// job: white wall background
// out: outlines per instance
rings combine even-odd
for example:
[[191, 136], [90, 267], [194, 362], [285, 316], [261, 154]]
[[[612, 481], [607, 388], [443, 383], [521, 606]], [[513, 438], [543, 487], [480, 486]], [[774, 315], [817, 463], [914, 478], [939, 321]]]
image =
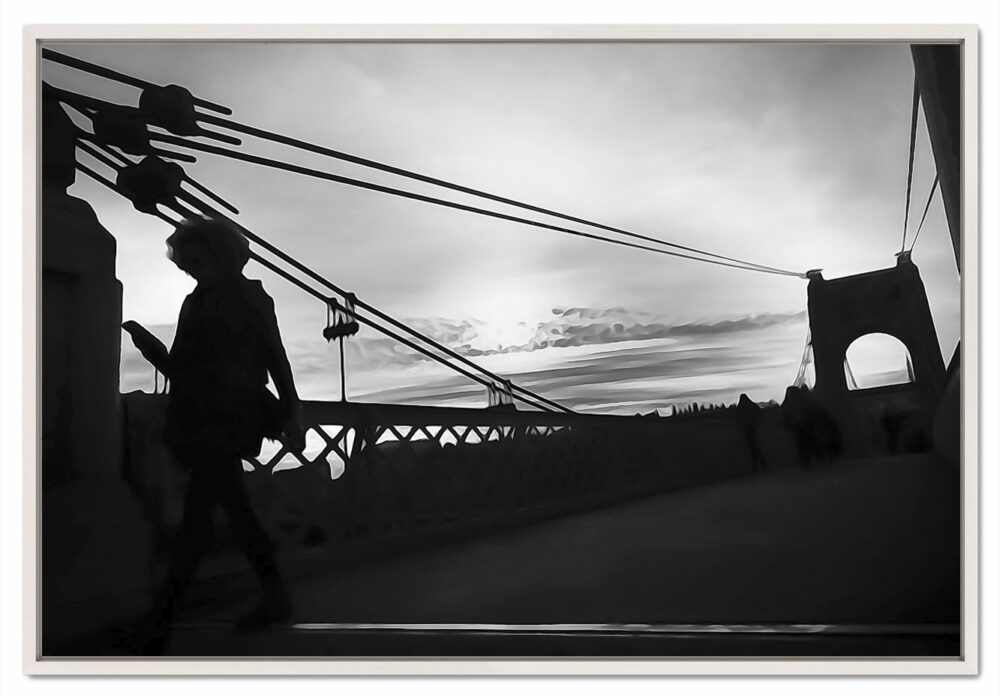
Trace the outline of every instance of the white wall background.
[[272, 679], [243, 679], [237, 687], [245, 694], [267, 694], [286, 686], [311, 693], [347, 689], [353, 692], [466, 693], [505, 694], [512, 690], [566, 688], [581, 694], [599, 694], [624, 686], [639, 692], [660, 693], [665, 687], [700, 694], [736, 689], [745, 695], [855, 692], [877, 694], [893, 688], [915, 695], [954, 692], [998, 693], [998, 672], [997, 554], [998, 504], [997, 372], [997, 230], [1000, 225], [997, 208], [998, 172], [997, 125], [998, 43], [1000, 39], [1000, 10], [995, 0], [901, 1], [847, 0], [825, 3], [760, 0], [751, 3], [713, 0], [673, 4], [637, 1], [556, 3], [539, 0], [508, 0], [502, 3], [436, 2], [374, 2], [339, 4], [293, 0], [261, 5], [180, 0], [159, 4], [104, 0], [85, 3], [59, 0], [5, 1], [0, 12], [0, 65], [3, 89], [0, 118], [3, 136], [0, 181], [0, 207], [3, 217], [0, 252], [2, 287], [2, 376], [0, 392], [0, 496], [2, 557], [0, 623], [0, 690], [5, 694], [73, 692], [77, 694], [173, 693], [179, 688], [205, 691], [222, 686], [217, 680], [88, 679], [29, 679], [21, 675], [21, 646], [22, 447], [21, 340], [22, 314], [21, 163], [22, 25], [26, 23], [459, 23], [861, 23], [870, 24], [967, 23], [980, 25], [982, 106], [982, 279], [982, 416], [982, 550], [983, 677], [972, 679], [907, 679], [905, 684], [876, 679], [768, 679], [734, 681], [730, 679], [636, 680], [616, 684], [604, 678], [558, 685], [542, 680], [481, 680], [473, 685], [466, 680], [300, 680], [281, 686]]

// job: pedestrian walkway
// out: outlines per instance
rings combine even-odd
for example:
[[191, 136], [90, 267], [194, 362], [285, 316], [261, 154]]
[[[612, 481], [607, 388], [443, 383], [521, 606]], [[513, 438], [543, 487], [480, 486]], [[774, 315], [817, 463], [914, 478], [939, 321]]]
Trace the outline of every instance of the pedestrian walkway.
[[[957, 470], [928, 455], [846, 462], [812, 470], [783, 470], [703, 488], [668, 494], [302, 580], [292, 588], [297, 608], [292, 625], [235, 637], [229, 623], [247, 607], [221, 604], [188, 612], [168, 648], [172, 655], [536, 654], [726, 654], [884, 654], [948, 654], [957, 650], [959, 579], [959, 506]], [[616, 630], [593, 625], [644, 625]], [[649, 625], [674, 628], [656, 632]]]

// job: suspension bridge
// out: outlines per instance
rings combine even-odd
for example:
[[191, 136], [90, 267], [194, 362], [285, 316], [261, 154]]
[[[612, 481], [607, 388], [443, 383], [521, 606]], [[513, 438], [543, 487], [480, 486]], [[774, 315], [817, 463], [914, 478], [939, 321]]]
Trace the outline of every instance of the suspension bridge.
[[[817, 545], [835, 544], [816, 515], [840, 505], [865, 519], [856, 502], [835, 496], [841, 474], [872, 490], [918, 490], [921, 477], [942, 477], [927, 445], [932, 417], [948, 380], [921, 280], [910, 258], [942, 174], [935, 180], [907, 249], [918, 92], [915, 85], [903, 238], [896, 266], [845, 279], [824, 279], [820, 271], [782, 268], [681, 244], [481, 190], [240, 123], [228, 108], [198, 97], [179, 85], [160, 85], [44, 48], [43, 60], [140, 90], [136, 104], [120, 104], [43, 83], [43, 110], [60, 122], [75, 150], [72, 167], [171, 227], [198, 216], [228, 220], [252, 243], [252, 261], [315, 299], [327, 311], [324, 339], [339, 343], [342, 401], [305, 401], [306, 448], [299, 452], [276, 442], [244, 462], [252, 497], [304, 589], [297, 623], [290, 629], [232, 644], [242, 654], [272, 654], [279, 642], [296, 654], [364, 654], [367, 649], [406, 655], [422, 635], [432, 654], [503, 654], [528, 644], [547, 654], [605, 654], [621, 635], [631, 636], [628, 651], [687, 651], [693, 635], [714, 655], [737, 651], [875, 651], [900, 648], [947, 653], [955, 644], [949, 573], [931, 570], [905, 602], [869, 611], [839, 606], [830, 619], [811, 611], [831, 570], [818, 561], [803, 596], [753, 613], [749, 602], [716, 603], [733, 585], [718, 580], [717, 560], [691, 557], [680, 581], [665, 549], [682, 547], [685, 525], [706, 499], [687, 507], [675, 497], [712, 483], [717, 506], [735, 505], [756, 465], [734, 408], [672, 418], [580, 414], [542, 392], [520, 385], [364, 300], [238, 220], [239, 209], [182, 168], [202, 156], [222, 158], [575, 238], [693, 262], [809, 282], [810, 334], [794, 386], [814, 371], [815, 393], [847, 435], [845, 453], [858, 462], [897, 450], [880, 433], [887, 406], [898, 409], [912, 446], [908, 468], [872, 462], [803, 481], [789, 470], [769, 473], [771, 485], [816, 504], [812, 514], [803, 509], [758, 518], [757, 534], [785, 536], [788, 549], [808, 543], [800, 534], [780, 531], [798, 514]], [[486, 408], [451, 408], [354, 402], [347, 398], [343, 346], [363, 325], [486, 389]], [[120, 397], [121, 471], [147, 520], [162, 540], [177, 523], [178, 483], [156, 433], [167, 394], [131, 394]], [[912, 384], [855, 393], [843, 371], [844, 350], [857, 336], [883, 329], [904, 341], [913, 359]], [[514, 573], [511, 584], [497, 588], [474, 560], [483, 535], [497, 534], [493, 559], [544, 558], [548, 549], [576, 538], [575, 554], [562, 560], [581, 566], [578, 602], [548, 595], [543, 588], [559, 571], [543, 563], [544, 574]], [[182, 655], [217, 650], [218, 620], [242, 582], [221, 548], [214, 569], [188, 608], [191, 624], [174, 646]], [[443, 193], [435, 196], [250, 153], [243, 146], [247, 137], [432, 186]], [[780, 412], [770, 408], [757, 425], [768, 462], [793, 462], [796, 445]], [[952, 507], [947, 500], [915, 502], [937, 526], [929, 533], [932, 560], [946, 564]], [[617, 562], [648, 578], [625, 605], [594, 611], [595, 593], [629, 597], [631, 582], [608, 576]], [[752, 541], [729, 537], [716, 558], [742, 558], [748, 573], [766, 573]], [[463, 578], [466, 585], [397, 600], [410, 586], [435, 585], [445, 576]], [[786, 558], [770, 585], [783, 588], [797, 570]], [[884, 574], [901, 582], [903, 554], [885, 560]], [[370, 587], [369, 607], [351, 604], [352, 588]], [[80, 649], [75, 636], [64, 635], [51, 644], [62, 652]], [[846, 321], [841, 306], [862, 301], [866, 312]], [[68, 108], [91, 125], [88, 130], [54, 114]], [[774, 505], [760, 485], [748, 499]], [[663, 553], [661, 560], [639, 568], [636, 559]], [[451, 192], [483, 201], [475, 205], [446, 197]], [[102, 645], [113, 654], [118, 639], [112, 631]], [[862, 528], [852, 526], [843, 539], [861, 540]], [[533, 532], [502, 531], [531, 522]], [[649, 537], [650, 525], [671, 527]], [[374, 647], [358, 647], [375, 635]]]

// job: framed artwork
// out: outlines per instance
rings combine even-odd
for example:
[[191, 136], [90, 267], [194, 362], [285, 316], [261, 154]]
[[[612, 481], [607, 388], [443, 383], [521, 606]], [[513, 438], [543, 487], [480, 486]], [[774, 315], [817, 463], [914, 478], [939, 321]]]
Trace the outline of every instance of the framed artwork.
[[36, 371], [26, 452], [26, 670], [31, 673], [484, 674], [972, 674], [977, 672], [978, 53], [975, 27], [576, 27], [572, 26], [134, 27], [33, 26], [26, 29], [26, 290], [34, 311], [26, 335]]

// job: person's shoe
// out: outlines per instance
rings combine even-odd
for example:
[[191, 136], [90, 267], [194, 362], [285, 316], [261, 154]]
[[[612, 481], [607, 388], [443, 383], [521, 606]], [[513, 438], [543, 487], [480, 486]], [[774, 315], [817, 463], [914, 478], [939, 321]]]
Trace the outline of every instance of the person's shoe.
[[284, 622], [292, 615], [292, 603], [287, 593], [283, 592], [268, 597], [263, 600], [248, 614], [236, 621], [235, 628], [236, 632], [245, 632], [258, 630]]

